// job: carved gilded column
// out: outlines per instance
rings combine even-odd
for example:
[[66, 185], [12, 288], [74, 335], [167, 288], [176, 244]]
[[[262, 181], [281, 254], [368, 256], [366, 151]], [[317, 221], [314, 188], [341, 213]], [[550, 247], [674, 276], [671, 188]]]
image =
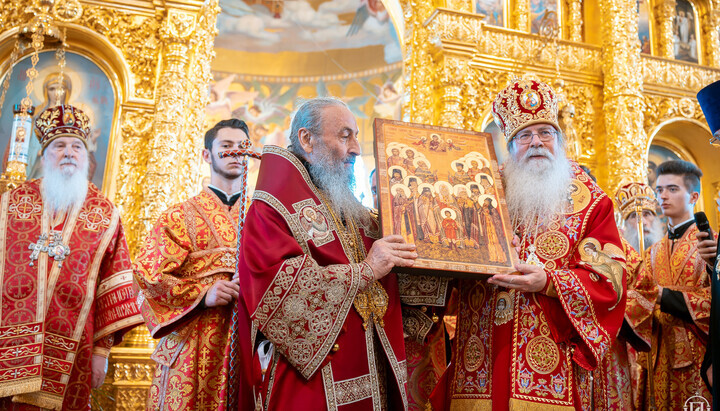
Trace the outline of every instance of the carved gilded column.
[[603, 104], [606, 135], [604, 158], [607, 165], [607, 175], [602, 175], [601, 182], [607, 192], [612, 194], [623, 184], [630, 181], [645, 181], [646, 176], [647, 155], [646, 151], [647, 137], [643, 127], [644, 118], [643, 114], [644, 102], [642, 95], [642, 69], [640, 61], [640, 50], [637, 43], [638, 33], [638, 19], [635, 0], [605, 0], [601, 3], [603, 44], [604, 100]]
[[658, 30], [658, 34], [657, 38], [659, 49], [659, 56], [667, 58], [674, 58], [673, 31], [673, 21], [675, 17], [676, 0], [659, 0], [655, 7], [655, 13]]
[[576, 42], [580, 42], [583, 40], [582, 35], [583, 28], [582, 11], [582, 0], [568, 0], [568, 26], [569, 40]]
[[450, 56], [445, 56], [440, 67], [440, 75], [438, 83], [439, 101], [438, 99], [440, 112], [437, 124], [442, 126], [454, 128], [463, 128], [465, 121], [462, 107], [465, 102], [463, 94], [463, 86], [464, 82], [469, 80], [467, 73], [467, 60], [458, 57]]
[[152, 129], [153, 138], [149, 145], [149, 158], [144, 186], [145, 194], [140, 212], [141, 220], [147, 232], [160, 214], [169, 206], [179, 200], [177, 193], [177, 178], [180, 163], [182, 159], [178, 147], [183, 145], [183, 136], [186, 122], [185, 107], [188, 102], [188, 91], [189, 87], [187, 75], [192, 36], [196, 25], [196, 14], [185, 11], [172, 9], [168, 11], [167, 17], [160, 31], [163, 48], [163, 64], [156, 92], [156, 114]]
[[515, 0], [514, 3], [513, 17], [514, 19], [514, 28], [521, 31], [528, 32], [530, 31], [529, 6], [529, 0]]
[[428, 29], [423, 25], [434, 9], [432, 0], [402, 0], [401, 3], [405, 17], [406, 39], [405, 43], [404, 82], [406, 89], [407, 97], [404, 101], [403, 108], [403, 120], [425, 124], [433, 124], [433, 95], [428, 91], [428, 87], [434, 83], [434, 76], [432, 50], [433, 46], [428, 40], [429, 35]]
[[712, 1], [710, 5], [711, 9], [701, 17], [702, 29], [705, 47], [704, 47], [706, 58], [705, 65], [716, 67], [720, 67], [720, 33], [718, 28], [720, 27], [720, 1]]

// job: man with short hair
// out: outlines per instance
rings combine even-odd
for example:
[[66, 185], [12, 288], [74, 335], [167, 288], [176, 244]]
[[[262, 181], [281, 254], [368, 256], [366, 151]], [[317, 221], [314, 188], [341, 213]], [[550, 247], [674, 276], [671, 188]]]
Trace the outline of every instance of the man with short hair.
[[[701, 396], [710, 401], [710, 394], [700, 375], [700, 367], [705, 353], [704, 340], [708, 337], [710, 306], [709, 299], [710, 293], [709, 278], [705, 262], [698, 251], [697, 229], [693, 216], [693, 209], [699, 197], [701, 169], [685, 160], [663, 162], [657, 169], [656, 192], [663, 213], [668, 217], [668, 233], [646, 252], [640, 273], [655, 279], [658, 285], [657, 295], [653, 313], [653, 322], [657, 324], [651, 337], [652, 356], [649, 361], [646, 353], [639, 353], [638, 364], [643, 367], [640, 382], [641, 400], [646, 408], [654, 405], [658, 409], [682, 409], [687, 399], [694, 396]], [[652, 367], [648, 372], [648, 363]]]
[[28, 409], [88, 410], [91, 390], [102, 385], [106, 374], [110, 348], [121, 342], [123, 334], [142, 322], [132, 288], [131, 262], [118, 210], [88, 179], [88, 144], [90, 120], [86, 114], [73, 106], [60, 105], [46, 109], [36, 117], [35, 125], [42, 148], [42, 165], [44, 178], [27, 182], [3, 195], [0, 204], [0, 295], [2, 302], [0, 309], [0, 374], [8, 377], [0, 380], [0, 410]]
[[238, 280], [233, 277], [236, 267], [237, 233], [240, 208], [246, 206], [241, 198], [245, 157], [240, 152], [251, 147], [246, 123], [238, 119], [221, 120], [205, 134], [205, 147], [202, 153], [203, 160], [211, 165], [210, 185], [193, 198], [173, 206], [164, 212], [148, 235], [134, 266], [136, 284], [140, 290], [138, 299], [144, 318], [152, 336], [160, 339], [152, 358], [158, 363], [146, 407], [154, 409], [197, 409], [215, 410], [227, 408], [227, 393], [228, 363], [226, 359], [232, 302], [238, 298], [239, 288]]
[[[414, 245], [405, 243], [400, 235], [391, 235], [378, 240], [379, 226], [370, 213], [352, 194], [354, 161], [360, 153], [356, 120], [346, 105], [336, 98], [320, 97], [303, 102], [292, 119], [289, 151], [275, 146], [265, 146], [253, 202], [248, 212], [241, 243], [238, 273], [242, 287], [241, 298], [251, 316], [253, 347], [265, 338], [273, 344], [275, 351], [264, 380], [255, 385], [255, 404], [242, 403], [241, 407], [267, 409], [400, 409], [407, 408], [405, 351], [397, 277], [389, 271], [395, 266], [412, 266], [417, 256]], [[329, 224], [327, 231], [311, 238], [299, 222], [308, 208]]]
[[452, 363], [433, 394], [434, 409], [477, 409], [498, 410], [556, 408], [593, 409], [590, 371], [598, 365], [619, 332], [625, 306], [624, 258], [611, 200], [576, 164], [567, 159], [557, 117], [557, 99], [549, 85], [532, 79], [522, 79], [515, 81], [499, 93], [493, 105], [493, 117], [508, 141], [509, 156], [504, 168], [504, 184], [512, 228], [517, 235], [514, 241], [521, 261], [514, 274], [496, 274], [488, 280], [460, 280], [457, 326]]

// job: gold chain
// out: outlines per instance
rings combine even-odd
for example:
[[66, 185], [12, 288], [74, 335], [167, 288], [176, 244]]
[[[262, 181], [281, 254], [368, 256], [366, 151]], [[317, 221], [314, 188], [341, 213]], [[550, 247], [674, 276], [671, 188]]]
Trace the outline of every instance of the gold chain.
[[33, 53], [31, 59], [32, 65], [26, 72], [28, 79], [28, 83], [26, 87], [26, 97], [21, 100], [23, 111], [27, 113], [32, 106], [32, 101], [30, 98], [34, 87], [33, 82], [38, 75], [36, 67], [39, 60], [39, 52], [42, 48], [44, 43], [44, 29], [43, 25], [38, 25], [36, 30], [32, 35], [32, 41]]
[[[363, 320], [363, 326], [366, 330], [371, 319], [381, 327], [385, 327], [383, 318], [387, 310], [389, 303], [389, 296], [379, 281], [371, 281], [366, 289], [358, 292], [353, 302], [354, 307]], [[347, 228], [343, 223], [333, 209], [332, 205], [319, 189], [318, 194], [321, 200], [326, 206], [338, 230], [338, 237], [346, 250], [350, 244], [352, 249], [350, 258], [352, 258], [354, 263], [361, 263], [366, 258], [365, 248], [356, 223], [353, 218], [346, 218]]]
[[13, 72], [14, 66], [18, 58], [20, 51], [20, 37], [18, 33], [14, 47], [11, 53], [10, 60], [10, 64], [9, 69], [4, 79], [2, 87], [2, 91], [0, 95], [0, 113], [1, 113], [9, 86], [10, 80]]

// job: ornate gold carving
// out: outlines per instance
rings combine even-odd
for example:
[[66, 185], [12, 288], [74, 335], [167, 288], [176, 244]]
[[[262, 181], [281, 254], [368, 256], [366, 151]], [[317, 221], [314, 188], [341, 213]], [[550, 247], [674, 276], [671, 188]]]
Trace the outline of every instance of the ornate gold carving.
[[568, 38], [572, 41], [577, 42], [582, 42], [582, 29], [583, 25], [582, 16], [582, 0], [568, 0], [568, 10], [567, 31], [569, 34]]
[[513, 3], [515, 4], [515, 9], [513, 10], [514, 24], [514, 28], [520, 31], [526, 32], [530, 32], [529, 7], [529, 0], [517, 0]]
[[119, 411], [132, 411], [144, 409], [147, 401], [147, 389], [137, 388], [130, 388], [118, 392], [116, 410]]
[[701, 22], [702, 36], [704, 40], [704, 45], [702, 49], [705, 51], [705, 64], [711, 66], [717, 67], [720, 66], [720, 32], [717, 27], [720, 27], [720, 10], [718, 10], [718, 1], [716, 0], [710, 2], [712, 10], [704, 13], [700, 18]]
[[120, 362], [115, 364], [113, 376], [114, 383], [142, 382], [151, 383], [156, 368], [154, 363], [140, 363], [134, 362], [130, 363]]
[[656, 23], [659, 30], [657, 39], [659, 47], [659, 55], [666, 58], [674, 58], [673, 39], [673, 23], [675, 15], [676, 0], [659, 0], [654, 7], [655, 11]]
[[[641, 60], [642, 66], [643, 80], [646, 86], [652, 86], [660, 93], [666, 94], [673, 91], [686, 93], [694, 98], [696, 92], [704, 86], [720, 79], [720, 70], [707, 67], [700, 67], [690, 64], [677, 61], [657, 58], [649, 56], [643, 56]], [[671, 90], [673, 88], [678, 90]]]
[[[544, 65], [555, 69], [556, 52], [553, 47], [545, 47], [541, 38], [535, 35], [512, 32], [505, 29], [487, 26], [483, 28], [483, 36], [478, 46], [479, 52], [497, 57], [523, 61], [532, 58], [529, 63], [535, 65]], [[558, 64], [562, 71], [574, 72], [578, 71], [597, 76], [601, 73], [602, 54], [600, 48], [587, 45], [574, 44], [564, 41], [558, 41]], [[535, 57], [538, 49], [544, 49], [537, 60]]]
[[152, 99], [154, 95], [157, 64], [159, 57], [159, 30], [161, 19], [160, 14], [152, 17], [134, 15], [127, 12], [120, 11], [114, 8], [93, 6], [85, 8], [77, 23], [91, 29], [104, 36], [115, 46], [119, 48], [128, 62], [134, 76], [133, 91], [132, 95], [139, 98]]
[[620, 0], [611, 0], [601, 3], [601, 12], [604, 17], [602, 26], [603, 44], [604, 100], [605, 134], [612, 137], [606, 143], [605, 159], [599, 159], [607, 165], [607, 182], [605, 186], [606, 192], [616, 192], [618, 188], [627, 181], [645, 181], [647, 158], [646, 146], [647, 138], [643, 125], [642, 73], [640, 69], [640, 50], [638, 46], [638, 15], [634, 7], [629, 7], [628, 3]]

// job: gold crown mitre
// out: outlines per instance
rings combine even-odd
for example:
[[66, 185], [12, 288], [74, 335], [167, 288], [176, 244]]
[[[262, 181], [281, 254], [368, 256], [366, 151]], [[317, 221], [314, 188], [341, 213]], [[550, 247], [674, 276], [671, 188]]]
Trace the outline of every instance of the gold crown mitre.
[[639, 201], [643, 210], [646, 210], [656, 214], [657, 201], [654, 192], [651, 187], [643, 183], [633, 182], [624, 185], [617, 190], [615, 197], [615, 199], [624, 222], [632, 212], [635, 212], [635, 204]]
[[507, 143], [522, 129], [530, 125], [543, 123], [553, 125], [559, 132], [560, 128], [558, 121], [558, 102], [555, 94], [550, 86], [543, 82], [532, 79], [516, 79], [498, 94], [492, 106], [492, 113], [495, 122], [504, 134]]
[[74, 137], [80, 139], [87, 149], [87, 141], [90, 131], [90, 122], [89, 118], [82, 110], [70, 105], [60, 105], [48, 108], [39, 114], [35, 121], [36, 134], [41, 143], [43, 152], [52, 141], [60, 137]]

